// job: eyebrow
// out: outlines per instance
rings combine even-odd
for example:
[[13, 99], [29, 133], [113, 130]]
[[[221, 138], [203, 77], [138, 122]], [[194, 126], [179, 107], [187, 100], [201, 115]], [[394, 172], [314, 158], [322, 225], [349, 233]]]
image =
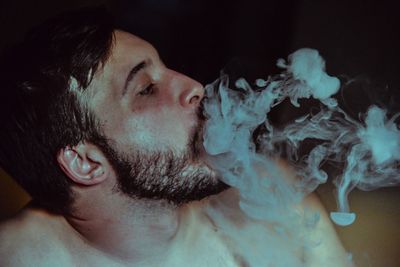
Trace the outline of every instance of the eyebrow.
[[147, 62], [145, 61], [141, 61], [141, 62], [133, 67], [130, 71], [126, 79], [123, 90], [122, 95], [126, 95], [125, 94], [127, 90], [128, 85], [134, 78], [136, 74], [147, 66]]

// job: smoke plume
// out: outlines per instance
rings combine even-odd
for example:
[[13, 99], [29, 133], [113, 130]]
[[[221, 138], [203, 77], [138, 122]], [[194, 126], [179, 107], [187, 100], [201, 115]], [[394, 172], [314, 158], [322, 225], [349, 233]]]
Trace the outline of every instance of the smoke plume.
[[[264, 238], [261, 246], [256, 245], [260, 238], [257, 222], [267, 221], [271, 225], [277, 225], [270, 230], [294, 245], [287, 250], [317, 245], [305, 242], [304, 237], [294, 231], [299, 224], [313, 226], [318, 220], [318, 214], [301, 214], [294, 209], [307, 195], [315, 190], [319, 184], [328, 182], [329, 174], [321, 168], [324, 163], [330, 161], [343, 164], [343, 171], [335, 177], [336, 193], [338, 206], [337, 211], [331, 212], [331, 218], [336, 224], [345, 226], [353, 223], [356, 217], [350, 210], [347, 197], [352, 189], [370, 190], [381, 187], [399, 184], [400, 132], [395, 122], [397, 115], [389, 119], [384, 109], [377, 106], [371, 106], [366, 114], [361, 114], [360, 119], [355, 120], [339, 107], [337, 100], [333, 97], [339, 90], [341, 86], [339, 79], [328, 75], [325, 71], [325, 62], [316, 50], [305, 48], [297, 51], [290, 55], [287, 60], [279, 59], [276, 65], [282, 69], [282, 73], [268, 78], [255, 80], [253, 88], [246, 80], [241, 78], [231, 86], [228, 75], [223, 75], [215, 82], [206, 86], [205, 114], [207, 119], [204, 137], [204, 145], [208, 154], [208, 163], [222, 175], [224, 182], [237, 189], [241, 211], [255, 226], [248, 225], [242, 230], [242, 235], [231, 235], [231, 239], [237, 239], [233, 246], [240, 246], [245, 238], [256, 244], [250, 250], [244, 246], [236, 249], [243, 252], [250, 266], [266, 266], [262, 258], [282, 257], [287, 260], [282, 266], [299, 266], [293, 257], [285, 257], [261, 248], [268, 238], [270, 242], [279, 242], [270, 235]], [[320, 102], [320, 110], [296, 119], [282, 127], [273, 126], [268, 117], [268, 113], [287, 98], [296, 107], [300, 107], [299, 100], [303, 98], [314, 98]], [[228, 224], [221, 215], [211, 208], [207, 211], [229, 233], [234, 226]], [[293, 167], [295, 179], [286, 178], [292, 175], [282, 172], [280, 160], [282, 156]], [[307, 155], [300, 157], [300, 146], [307, 140], [314, 140], [315, 144]], [[265, 130], [254, 139], [254, 130], [261, 126]]]

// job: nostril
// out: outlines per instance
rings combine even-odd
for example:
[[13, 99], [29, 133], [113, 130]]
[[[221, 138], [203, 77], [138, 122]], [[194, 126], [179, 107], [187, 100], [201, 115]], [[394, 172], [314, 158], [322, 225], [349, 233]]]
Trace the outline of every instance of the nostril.
[[204, 96], [204, 89], [202, 85], [197, 82], [192, 80], [192, 79], [186, 77], [186, 79], [181, 79], [180, 82], [179, 86], [181, 90], [177, 92], [179, 92], [180, 96], [179, 97], [182, 105], [187, 107], [188, 105], [191, 106], [198, 106], [199, 104], [202, 100]]
[[200, 102], [200, 97], [197, 95], [193, 96], [190, 100], [190, 104], [198, 104], [196, 103]]

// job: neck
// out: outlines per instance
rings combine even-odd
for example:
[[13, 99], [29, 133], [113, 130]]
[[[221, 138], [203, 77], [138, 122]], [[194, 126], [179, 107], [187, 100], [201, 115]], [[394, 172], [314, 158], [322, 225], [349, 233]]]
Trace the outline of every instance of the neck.
[[108, 255], [123, 261], [132, 263], [147, 262], [157, 260], [161, 260], [172, 243], [179, 227], [179, 209], [164, 201], [146, 200], [129, 200], [122, 202], [114, 201], [112, 205], [99, 205], [97, 208], [89, 205], [74, 209], [79, 211], [67, 217], [67, 222], [79, 233], [77, 234], [93, 247]]

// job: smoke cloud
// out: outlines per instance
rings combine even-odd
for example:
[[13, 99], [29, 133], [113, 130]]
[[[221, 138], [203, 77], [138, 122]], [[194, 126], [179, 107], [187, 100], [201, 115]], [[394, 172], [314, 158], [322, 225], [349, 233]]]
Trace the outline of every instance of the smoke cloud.
[[[347, 197], [352, 189], [371, 190], [379, 187], [392, 186], [400, 183], [399, 167], [400, 155], [400, 131], [395, 122], [398, 115], [388, 118], [384, 109], [377, 106], [371, 106], [366, 114], [362, 114], [359, 120], [354, 120], [339, 107], [337, 100], [333, 98], [341, 86], [339, 79], [328, 75], [325, 71], [325, 62], [316, 50], [305, 48], [297, 51], [290, 55], [287, 60], [279, 59], [276, 65], [284, 71], [278, 75], [256, 80], [253, 87], [244, 79], [239, 79], [231, 87], [228, 75], [223, 75], [215, 82], [206, 86], [206, 98], [204, 104], [205, 115], [208, 119], [206, 123], [204, 138], [204, 146], [208, 154], [208, 163], [222, 175], [224, 182], [237, 189], [240, 209], [252, 223], [241, 230], [242, 235], [230, 235], [230, 239], [237, 239], [234, 246], [240, 246], [246, 238], [255, 244], [251, 251], [244, 246], [237, 249], [246, 259], [250, 266], [266, 266], [265, 258], [279, 257], [288, 261], [281, 266], [300, 266], [293, 257], [286, 257], [272, 253], [262, 245], [269, 241], [275, 243], [280, 241], [272, 240], [274, 235], [263, 236], [263, 242], [256, 245], [261, 237], [257, 228], [263, 220], [277, 226], [269, 230], [288, 241], [293, 247], [286, 247], [293, 252], [300, 247], [311, 247], [317, 245], [308, 241], [294, 230], [301, 224], [312, 228], [318, 220], [318, 214], [301, 214], [295, 208], [304, 198], [321, 184], [327, 182], [329, 174], [321, 168], [324, 162], [330, 161], [344, 164], [343, 172], [335, 177], [336, 192], [338, 207], [337, 211], [331, 212], [331, 218], [336, 224], [344, 226], [354, 222], [356, 215], [350, 211]], [[303, 98], [313, 98], [321, 102], [319, 111], [298, 118], [283, 127], [272, 126], [268, 118], [268, 113], [287, 98], [296, 107], [300, 107], [299, 100]], [[232, 226], [211, 206], [208, 212], [220, 225], [228, 233], [232, 232]], [[300, 146], [307, 140], [314, 140], [316, 144], [306, 156], [299, 157]], [[290, 174], [284, 172], [279, 159], [283, 157], [293, 167], [295, 180], [289, 178]], [[254, 139], [254, 130], [261, 125], [265, 130]], [[218, 207], [226, 211], [227, 207]]]

